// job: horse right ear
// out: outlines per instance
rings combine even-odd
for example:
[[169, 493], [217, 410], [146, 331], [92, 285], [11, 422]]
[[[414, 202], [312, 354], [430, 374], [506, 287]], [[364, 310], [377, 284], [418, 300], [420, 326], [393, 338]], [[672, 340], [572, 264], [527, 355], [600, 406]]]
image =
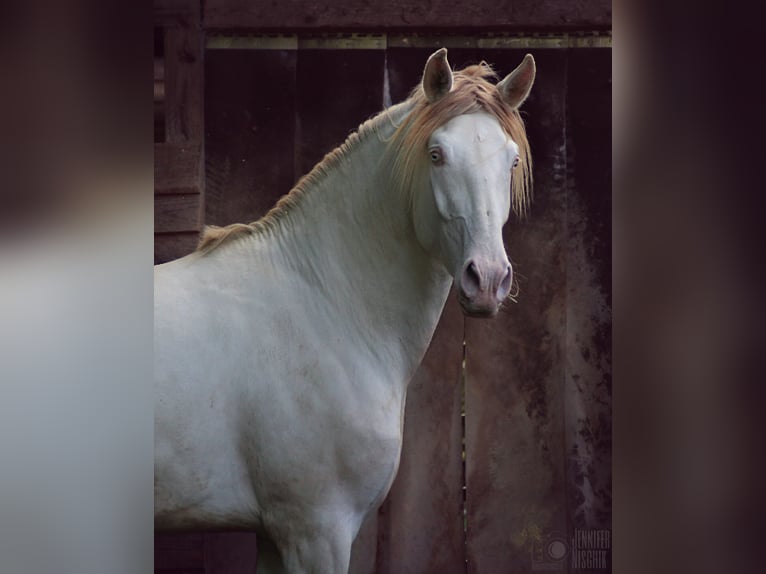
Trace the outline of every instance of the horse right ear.
[[425, 95], [429, 103], [433, 103], [437, 101], [447, 94], [451, 90], [453, 82], [452, 71], [447, 60], [447, 48], [441, 48], [430, 56], [427, 61], [423, 74], [422, 85]]
[[531, 54], [526, 54], [519, 66], [499, 83], [497, 84], [497, 88], [500, 92], [504, 101], [512, 108], [517, 109], [527, 98], [531, 90], [536, 74], [536, 67], [534, 59]]

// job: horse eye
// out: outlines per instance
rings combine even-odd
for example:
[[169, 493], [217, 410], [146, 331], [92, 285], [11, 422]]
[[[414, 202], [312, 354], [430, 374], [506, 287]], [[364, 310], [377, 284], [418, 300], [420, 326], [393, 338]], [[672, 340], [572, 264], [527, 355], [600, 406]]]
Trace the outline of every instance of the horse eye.
[[442, 154], [440, 149], [436, 148], [430, 150], [430, 158], [433, 164], [434, 164], [438, 165], [442, 163]]
[[514, 161], [512, 168], [512, 169], [517, 167], [520, 161], [518, 156], [517, 156]]

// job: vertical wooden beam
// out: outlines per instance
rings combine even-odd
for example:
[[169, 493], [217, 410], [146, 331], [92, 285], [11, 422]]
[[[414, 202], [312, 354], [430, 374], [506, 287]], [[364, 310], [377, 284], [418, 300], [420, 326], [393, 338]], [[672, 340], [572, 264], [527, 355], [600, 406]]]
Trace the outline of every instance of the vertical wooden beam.
[[166, 28], [165, 33], [165, 102], [166, 124], [166, 141], [171, 143], [203, 141], [204, 135], [203, 84], [203, 33], [197, 26], [188, 28]]
[[569, 50], [567, 73], [567, 135], [569, 192], [567, 199], [567, 365], [565, 409], [568, 509], [572, 527], [581, 530], [611, 530], [611, 439], [612, 433], [611, 402], [611, 232], [611, 164], [607, 153], [611, 140], [611, 50], [597, 49]]
[[205, 142], [206, 168], [206, 200], [205, 222], [214, 225], [226, 225], [236, 222], [251, 222], [265, 214], [294, 184], [293, 158], [295, 146], [295, 130], [296, 50], [207, 49], [206, 58], [205, 114], [207, 122]]
[[[174, 178], [184, 180], [183, 188], [168, 187], [166, 181], [158, 181], [160, 188], [155, 188], [155, 212], [167, 211], [167, 207], [181, 199], [168, 197], [174, 193], [183, 194], [187, 201], [193, 198], [194, 206], [185, 201], [183, 215], [186, 222], [193, 222], [193, 227], [188, 224], [169, 226], [165, 225], [155, 226], [155, 263], [162, 263], [184, 255], [193, 250], [196, 241], [192, 241], [204, 224], [204, 203], [205, 197], [204, 168], [204, 34], [201, 27], [201, 0], [155, 0], [154, 13], [155, 25], [163, 27], [164, 45], [163, 86], [163, 102], [165, 134], [164, 142], [154, 147], [157, 152], [155, 173], [172, 173]], [[175, 149], [179, 147], [198, 150], [194, 165], [184, 165], [185, 174], [178, 173], [178, 166], [165, 165], [168, 159], [162, 152], [165, 148]], [[164, 219], [159, 217], [158, 222], [162, 223]]]

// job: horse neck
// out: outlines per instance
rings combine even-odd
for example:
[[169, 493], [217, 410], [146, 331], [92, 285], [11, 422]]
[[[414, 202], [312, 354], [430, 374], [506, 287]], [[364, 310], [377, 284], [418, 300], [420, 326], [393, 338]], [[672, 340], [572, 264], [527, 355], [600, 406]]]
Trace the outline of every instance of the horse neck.
[[[406, 198], [391, 185], [387, 171], [379, 165], [388, 139], [395, 129], [392, 123], [380, 127], [379, 136], [369, 132], [349, 150], [344, 159], [315, 184], [318, 189], [308, 189], [278, 233], [280, 247], [287, 260], [315, 289], [317, 295], [332, 313], [337, 326], [347, 329], [357, 343], [366, 347], [390, 369], [400, 366], [402, 378], [407, 382], [419, 364], [433, 335], [450, 289], [451, 276], [423, 250], [416, 238]], [[398, 109], [388, 114], [404, 115], [406, 110]]]

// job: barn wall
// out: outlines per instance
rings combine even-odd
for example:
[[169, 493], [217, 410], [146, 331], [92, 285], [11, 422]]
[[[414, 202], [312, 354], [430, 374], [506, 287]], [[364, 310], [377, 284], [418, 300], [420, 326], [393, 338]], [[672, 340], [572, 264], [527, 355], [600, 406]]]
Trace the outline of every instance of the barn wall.
[[459, 9], [452, 0], [433, 0], [429, 2], [413, 2], [409, 0], [390, 0], [386, 2], [370, 2], [366, 0], [282, 0], [278, 2], [254, 2], [250, 0], [206, 0], [204, 7], [205, 26], [210, 29], [291, 30], [360, 30], [395, 29], [402, 30], [445, 29], [503, 30], [514, 29], [529, 30], [533, 29], [608, 28], [611, 24], [611, 2], [607, 0], [595, 0], [574, 2], [567, 0], [513, 0], [507, 3], [494, 0], [476, 0], [459, 4]]
[[171, 260], [194, 249], [204, 222], [204, 132], [203, 84], [204, 35], [199, 4], [193, 0], [163, 0], [155, 4], [155, 87], [154, 92], [155, 114], [155, 202], [155, 264]]
[[[424, 61], [434, 48], [446, 42], [454, 68], [483, 59], [493, 63], [501, 74], [510, 71], [529, 50], [538, 62], [538, 81], [524, 109], [535, 162], [535, 201], [528, 221], [511, 220], [504, 236], [518, 278], [519, 296], [495, 321], [465, 320], [451, 299], [423, 366], [410, 387], [400, 470], [387, 501], [367, 520], [354, 546], [351, 571], [356, 574], [407, 572], [453, 572], [570, 571], [573, 530], [611, 528], [611, 168], [611, 51], [601, 37], [502, 39], [479, 39], [463, 27], [461, 36], [383, 35], [355, 44], [287, 36], [262, 43], [256, 38], [231, 40], [208, 33], [199, 79], [204, 76], [204, 136], [200, 141], [180, 138], [157, 146], [156, 189], [160, 221], [159, 260], [169, 260], [193, 249], [200, 225], [256, 220], [325, 153], [342, 142], [357, 125], [384, 107], [385, 89], [393, 102], [400, 101], [419, 79]], [[257, 544], [252, 534], [203, 534], [157, 536], [157, 571], [173, 569], [174, 559], [190, 572], [246, 572], [252, 566]], [[247, 28], [251, 17], [235, 11], [236, 3], [205, 2], [204, 23], [221, 27], [235, 19]], [[562, 540], [568, 555], [563, 560], [551, 555], [551, 542]], [[163, 20], [179, 27], [188, 21], [170, 9]], [[174, 218], [182, 228], [191, 219], [196, 227], [171, 232]], [[466, 342], [466, 372], [462, 376], [463, 336]], [[381, 19], [392, 16], [386, 7]]]

